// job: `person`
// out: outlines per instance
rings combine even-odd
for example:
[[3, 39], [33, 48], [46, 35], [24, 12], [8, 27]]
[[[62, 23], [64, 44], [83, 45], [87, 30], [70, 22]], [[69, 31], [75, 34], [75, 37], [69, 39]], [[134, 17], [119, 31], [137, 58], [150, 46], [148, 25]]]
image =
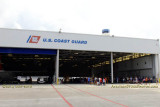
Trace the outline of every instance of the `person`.
[[94, 84], [97, 84], [97, 78], [95, 76], [94, 80]]
[[127, 77], [127, 83], [129, 83], [129, 77]]
[[100, 84], [101, 86], [102, 84], [102, 78], [99, 78]]
[[92, 84], [94, 84], [95, 80], [93, 76], [92, 79]]
[[158, 78], [156, 78], [156, 85], [158, 82]]
[[145, 82], [143, 81], [144, 79], [144, 77], [140, 77], [141, 79], [141, 83]]
[[88, 77], [88, 84], [90, 84], [90, 77]]
[[147, 84], [148, 80], [147, 76], [145, 79], [145, 83]]
[[32, 82], [32, 77], [30, 75], [30, 80], [29, 80], [31, 84]]
[[88, 84], [88, 78], [86, 76], [86, 84]]
[[140, 76], [138, 78], [139, 81], [137, 82], [142, 83], [142, 80]]
[[132, 77], [130, 77], [130, 83], [134, 82], [133, 81]]
[[148, 83], [150, 83], [150, 77], [148, 77]]
[[117, 84], [119, 82], [119, 78], [117, 76], [116, 80]]
[[105, 84], [108, 83], [107, 76], [105, 79]]
[[136, 76], [135, 78], [135, 82], [137, 85], [138, 81], [138, 78]]
[[122, 82], [123, 80], [123, 84], [125, 82], [125, 78], [123, 76]]
[[59, 84], [62, 84], [62, 80], [60, 78], [59, 80]]
[[158, 78], [155, 78], [153, 77], [156, 83], [156, 85], [157, 85], [159, 81], [158, 82]]
[[97, 78], [97, 85], [101, 84], [100, 83], [99, 78]]
[[143, 78], [142, 83], [145, 83], [145, 78]]
[[109, 78], [109, 77], [104, 78], [106, 79], [106, 84], [108, 84], [109, 80], [108, 82]]
[[105, 85], [106, 81], [104, 77], [103, 80], [103, 85]]
[[152, 84], [152, 78], [151, 76], [150, 81]]

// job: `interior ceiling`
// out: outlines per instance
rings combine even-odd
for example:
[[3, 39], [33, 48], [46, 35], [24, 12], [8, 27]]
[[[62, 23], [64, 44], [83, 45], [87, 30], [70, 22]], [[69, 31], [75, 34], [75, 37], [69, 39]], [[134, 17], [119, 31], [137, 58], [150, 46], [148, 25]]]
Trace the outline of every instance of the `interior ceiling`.
[[[106, 52], [90, 51], [83, 51], [67, 50], [60, 50], [60, 64], [70, 63], [71, 64], [84, 64], [91, 65], [106, 61], [110, 61], [110, 52]], [[3, 54], [3, 58], [6, 59], [12, 59], [23, 60], [21, 59], [26, 60], [49, 60], [54, 59], [53, 55], [39, 55], [23, 54]], [[128, 55], [130, 53], [113, 53], [113, 57], [114, 59], [117, 58]]]
[[[74, 63], [72, 62], [77, 63], [84, 63], [84, 62], [88, 63], [93, 64], [104, 61], [109, 61], [110, 59], [110, 52], [105, 52], [89, 51], [81, 51], [65, 50], [60, 50], [60, 62], [63, 63]], [[113, 57], [116, 58], [130, 54], [128, 53], [115, 53], [114, 52]]]

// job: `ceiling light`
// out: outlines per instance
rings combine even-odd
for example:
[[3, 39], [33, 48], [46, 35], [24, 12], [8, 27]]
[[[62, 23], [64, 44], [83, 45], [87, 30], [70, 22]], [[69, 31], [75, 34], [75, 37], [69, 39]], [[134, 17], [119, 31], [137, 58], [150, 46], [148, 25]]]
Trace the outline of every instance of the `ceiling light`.
[[72, 59], [74, 57], [72, 56], [68, 57]]
[[102, 55], [106, 55], [103, 53], [99, 54]]
[[12, 54], [8, 54], [9, 57], [12, 57], [14, 55]]
[[35, 57], [39, 57], [39, 55], [35, 55]]
[[95, 57], [92, 57], [92, 59], [95, 59]]

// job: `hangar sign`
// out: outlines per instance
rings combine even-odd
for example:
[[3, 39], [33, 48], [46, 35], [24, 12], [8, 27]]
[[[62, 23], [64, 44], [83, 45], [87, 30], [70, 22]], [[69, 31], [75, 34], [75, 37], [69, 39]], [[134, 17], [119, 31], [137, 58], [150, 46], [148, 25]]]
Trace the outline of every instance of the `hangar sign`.
[[65, 39], [61, 39], [55, 38], [57, 39], [49, 38], [43, 38], [43, 42], [48, 42], [61, 43], [66, 43], [79, 44], [87, 44], [87, 41], [83, 40], [75, 40]]
[[[43, 38], [42, 41], [44, 42], [48, 42], [52, 43], [50, 42], [55, 43], [65, 43], [78, 44], [87, 44], [87, 41], [83, 40], [76, 40], [66, 39], [52, 38]], [[41, 37], [42, 36], [32, 36], [30, 35], [27, 41], [27, 43], [38, 43]]]
[[27, 43], [38, 43], [38, 41], [39, 41], [41, 36], [32, 36], [30, 35], [27, 41]]

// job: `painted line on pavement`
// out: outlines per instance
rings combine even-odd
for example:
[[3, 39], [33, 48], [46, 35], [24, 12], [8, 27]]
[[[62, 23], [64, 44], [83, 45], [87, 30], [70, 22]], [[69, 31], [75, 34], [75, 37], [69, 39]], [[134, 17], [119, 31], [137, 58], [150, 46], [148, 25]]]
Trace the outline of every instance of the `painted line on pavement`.
[[66, 85], [67, 86], [80, 91], [88, 94], [96, 97], [104, 100], [107, 101], [111, 102], [115, 104], [120, 105], [124, 107], [129, 107], [126, 105], [124, 105], [113, 101], [99, 96], [93, 94], [86, 91], [84, 91], [80, 89], [76, 88]]
[[60, 96], [69, 106], [69, 107], [73, 107], [72, 104], [69, 103], [64, 97], [53, 85], [53, 84], [50, 85], [54, 88], [53, 89], [57, 90], [56, 91]]

